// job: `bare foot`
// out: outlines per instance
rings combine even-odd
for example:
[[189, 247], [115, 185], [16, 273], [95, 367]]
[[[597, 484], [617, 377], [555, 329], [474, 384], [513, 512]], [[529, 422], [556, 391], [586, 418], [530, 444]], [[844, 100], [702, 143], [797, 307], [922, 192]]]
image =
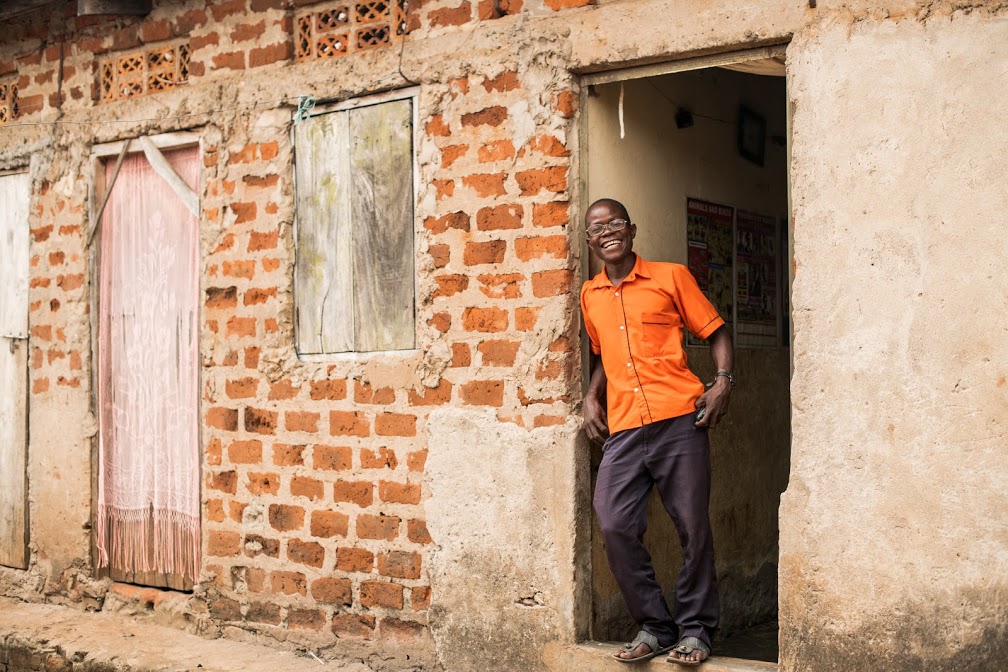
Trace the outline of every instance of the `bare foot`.
[[672, 651], [669, 655], [669, 660], [672, 662], [679, 662], [687, 664], [697, 665], [708, 657], [708, 654], [701, 649], [695, 649], [687, 654], [681, 654], [676, 651]]

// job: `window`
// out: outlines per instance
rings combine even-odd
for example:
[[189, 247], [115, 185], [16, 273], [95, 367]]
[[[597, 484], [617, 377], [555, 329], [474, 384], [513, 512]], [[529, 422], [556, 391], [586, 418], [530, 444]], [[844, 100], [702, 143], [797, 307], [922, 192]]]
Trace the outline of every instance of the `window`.
[[295, 125], [296, 235], [295, 294], [297, 351], [302, 355], [324, 355], [343, 352], [363, 352], [413, 349], [415, 341], [413, 104], [412, 97], [373, 104], [361, 104], [313, 116]]

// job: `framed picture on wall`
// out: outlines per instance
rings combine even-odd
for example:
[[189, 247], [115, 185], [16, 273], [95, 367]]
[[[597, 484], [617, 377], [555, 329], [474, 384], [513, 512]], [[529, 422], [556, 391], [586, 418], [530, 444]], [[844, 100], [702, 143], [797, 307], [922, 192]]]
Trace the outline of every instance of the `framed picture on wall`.
[[760, 166], [764, 165], [766, 129], [766, 121], [762, 116], [742, 104], [739, 109], [738, 132], [738, 151], [742, 157]]

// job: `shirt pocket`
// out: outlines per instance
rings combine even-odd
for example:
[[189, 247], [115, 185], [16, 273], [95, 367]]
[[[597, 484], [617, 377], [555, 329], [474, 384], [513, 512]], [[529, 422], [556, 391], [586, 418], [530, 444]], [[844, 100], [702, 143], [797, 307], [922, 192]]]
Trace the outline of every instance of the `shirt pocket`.
[[675, 353], [681, 333], [682, 321], [678, 315], [667, 313], [642, 313], [643, 349], [645, 356], [654, 357], [670, 355]]

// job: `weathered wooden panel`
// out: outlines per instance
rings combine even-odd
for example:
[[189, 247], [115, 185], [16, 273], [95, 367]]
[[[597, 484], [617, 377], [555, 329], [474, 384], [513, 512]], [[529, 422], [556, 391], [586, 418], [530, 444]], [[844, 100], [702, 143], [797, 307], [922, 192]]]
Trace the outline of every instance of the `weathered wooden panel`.
[[297, 241], [295, 279], [295, 291], [297, 302], [297, 350], [303, 354], [318, 354], [354, 350], [354, 313], [351, 299], [353, 283], [349, 148], [350, 130], [346, 113], [333, 113], [312, 118], [298, 125], [296, 131]]
[[414, 348], [414, 307], [412, 125], [411, 100], [400, 100], [350, 111], [350, 158], [352, 181], [352, 216], [354, 235], [354, 272], [353, 303], [355, 311], [355, 349], [360, 352]]
[[29, 234], [27, 216], [30, 193], [30, 182], [27, 173], [0, 176], [0, 565], [27, 568], [27, 509], [26, 505], [27, 483], [27, 397]]

